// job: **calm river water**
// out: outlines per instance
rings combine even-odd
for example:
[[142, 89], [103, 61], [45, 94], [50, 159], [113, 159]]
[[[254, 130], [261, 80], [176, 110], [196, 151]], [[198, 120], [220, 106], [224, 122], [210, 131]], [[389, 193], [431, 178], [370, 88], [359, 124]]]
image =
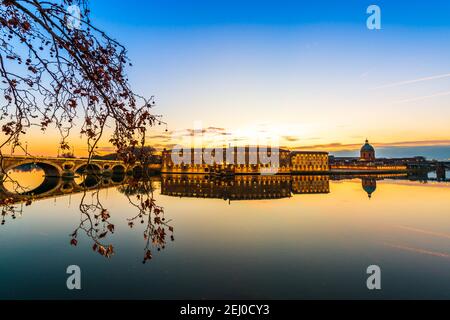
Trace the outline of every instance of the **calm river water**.
[[[242, 177], [226, 181], [213, 181], [202, 176], [163, 176], [154, 178], [152, 182], [156, 204], [164, 208], [165, 223], [173, 229], [173, 235], [167, 228], [164, 248], [159, 251], [149, 242], [152, 258], [143, 264], [147, 243], [143, 233], [149, 225], [146, 216], [131, 220], [140, 213], [129, 201], [127, 194], [139, 199], [124, 186], [105, 187], [97, 192], [78, 193], [69, 188], [64, 196], [54, 190], [46, 190], [48, 196], [29, 205], [16, 203], [14, 218], [9, 211], [0, 227], [0, 299], [52, 298], [63, 299], [212, 299], [397, 298], [450, 298], [450, 182], [411, 181], [403, 177]], [[100, 203], [108, 210], [115, 231], [99, 240], [114, 247], [114, 253], [108, 258], [93, 250], [94, 241], [86, 231], [78, 230], [76, 246], [70, 244], [71, 235], [85, 217], [79, 210], [83, 195], [83, 202]], [[377, 264], [381, 269], [381, 291], [368, 291], [366, 268]], [[66, 286], [68, 265], [78, 265], [81, 269], [81, 290], [69, 291]], [[42, 184], [40, 172], [33, 171], [21, 176], [32, 189]]]

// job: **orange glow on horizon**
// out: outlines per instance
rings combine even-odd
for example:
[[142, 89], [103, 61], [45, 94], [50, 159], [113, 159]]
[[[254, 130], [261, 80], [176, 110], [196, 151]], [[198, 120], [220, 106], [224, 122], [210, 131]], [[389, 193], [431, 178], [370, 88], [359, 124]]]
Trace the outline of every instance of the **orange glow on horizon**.
[[[353, 138], [343, 138], [344, 140], [337, 142], [330, 141], [325, 138], [315, 141], [317, 143], [311, 143], [312, 139], [308, 140], [294, 135], [290, 136], [280, 136], [278, 137], [279, 147], [294, 150], [325, 151], [330, 153], [342, 151], [349, 151], [357, 153], [363, 144], [365, 139]], [[22, 147], [27, 149], [29, 154], [40, 156], [57, 156], [60, 138], [56, 130], [49, 130], [43, 133], [39, 130], [34, 129], [29, 131], [22, 137]], [[388, 139], [383, 140], [379, 140], [369, 138], [370, 142], [375, 148], [394, 147], [412, 147], [435, 146], [450, 146], [450, 140], [439, 135], [433, 136], [429, 135], [427, 139], [423, 139], [405, 140], [400, 137], [393, 136]], [[152, 135], [148, 135], [147, 140], [147, 145], [155, 147], [157, 150], [170, 149], [182, 141], [173, 138], [170, 133], [159, 133], [154, 131]], [[75, 129], [68, 140], [70, 145], [77, 157], [84, 157], [88, 155], [87, 145], [85, 140], [81, 139], [77, 131]], [[109, 142], [110, 132], [106, 132], [97, 147], [95, 153], [101, 155], [114, 153], [115, 149]], [[244, 138], [232, 145], [254, 145], [253, 139], [247, 140]], [[11, 154], [11, 146], [7, 145], [1, 151], [6, 155]], [[24, 151], [19, 148], [16, 148], [14, 155], [23, 155]], [[211, 146], [208, 141], [204, 146]], [[215, 147], [223, 146], [219, 144]]]

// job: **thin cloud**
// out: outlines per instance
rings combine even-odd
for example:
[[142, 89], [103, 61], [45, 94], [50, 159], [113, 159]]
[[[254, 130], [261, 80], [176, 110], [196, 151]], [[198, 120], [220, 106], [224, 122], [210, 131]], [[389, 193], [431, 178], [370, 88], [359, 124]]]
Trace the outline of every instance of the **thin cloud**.
[[408, 141], [397, 142], [387, 143], [378, 143], [380, 144], [375, 143], [374, 145], [380, 147], [388, 147], [392, 146], [396, 147], [400, 147], [405, 146], [403, 147], [418, 146], [416, 147], [425, 146], [449, 146], [450, 144], [450, 140], [448, 139], [444, 139], [442, 140], [428, 140]]
[[450, 255], [446, 253], [434, 251], [418, 248], [406, 246], [395, 244], [385, 243], [385, 245], [390, 247], [393, 248], [411, 252], [427, 255], [444, 258], [450, 258]]
[[149, 136], [146, 136], [147, 139], [166, 139], [170, 138], [166, 135], [153, 135]]
[[443, 238], [450, 239], [450, 234], [445, 233], [441, 233], [427, 230], [416, 228], [405, 226], [398, 226], [399, 228], [413, 232], [424, 234], [432, 236], [439, 237]]
[[228, 132], [227, 133], [225, 128], [213, 127], [207, 127], [209, 128], [199, 129], [191, 129], [177, 130], [170, 133], [173, 135], [179, 137], [187, 137], [202, 134], [207, 134], [226, 135], [230, 135], [232, 134]]
[[428, 99], [433, 98], [439, 97], [446, 96], [450, 95], [450, 91], [445, 91], [447, 92], [442, 92], [430, 95], [424, 96], [408, 99], [396, 101], [391, 104], [401, 104], [406, 103], [419, 101]]
[[210, 127], [207, 128], [207, 130], [216, 131], [224, 131], [227, 129], [223, 128], [210, 126]]
[[[450, 139], [444, 139], [442, 140], [426, 140], [408, 141], [404, 141], [381, 143], [371, 143], [376, 147], [380, 148], [387, 147], [413, 147], [436, 146], [450, 146]], [[330, 149], [342, 151], [348, 151], [355, 150], [359, 149], [362, 145], [362, 143], [345, 144], [338, 142], [334, 142], [336, 143], [320, 144], [310, 145], [298, 146], [293, 149], [301, 149], [305, 150], [308, 149], [312, 150], [319, 149], [325, 150]]]
[[293, 142], [301, 140], [297, 137], [293, 136], [282, 136], [282, 139], [286, 140], [290, 142]]
[[448, 74], [444, 74], [438, 75], [425, 77], [416, 79], [403, 81], [394, 83], [392, 83], [372, 88], [372, 90], [376, 90], [400, 86], [417, 83], [427, 81], [435, 80], [439, 79], [448, 78], [450, 77], [450, 73], [446, 73]]
[[352, 149], [358, 147], [358, 146], [361, 147], [361, 144], [351, 144], [333, 143], [330, 143], [326, 144], [318, 144], [312, 145], [298, 146], [293, 149], [321, 149], [348, 148]]
[[100, 147], [96, 148], [96, 151], [99, 152], [115, 152], [116, 150], [116, 148], [114, 147]]

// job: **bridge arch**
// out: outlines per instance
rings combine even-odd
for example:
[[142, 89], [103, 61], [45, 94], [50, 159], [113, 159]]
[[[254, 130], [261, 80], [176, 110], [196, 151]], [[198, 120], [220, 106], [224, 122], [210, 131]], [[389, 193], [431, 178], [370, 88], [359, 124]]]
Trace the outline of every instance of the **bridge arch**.
[[144, 167], [141, 165], [137, 165], [133, 167], [131, 173], [133, 177], [139, 178], [143, 176], [144, 174]]
[[85, 174], [80, 183], [77, 183], [79, 187], [87, 189], [92, 189], [97, 187], [102, 182], [102, 178], [98, 175], [87, 174], [86, 176]]
[[16, 192], [6, 188], [2, 185], [1, 191], [6, 194], [16, 197], [41, 196], [45, 196], [46, 194], [50, 194], [59, 188], [60, 188], [62, 179], [58, 177], [51, 177], [45, 176], [43, 181], [39, 185], [32, 189], [22, 192]]
[[63, 181], [61, 185], [60, 190], [63, 193], [71, 193], [77, 188], [75, 188], [76, 186], [73, 181], [73, 180], [69, 181]]
[[28, 165], [34, 165], [40, 168], [44, 171], [45, 175], [49, 177], [59, 177], [62, 175], [63, 169], [56, 163], [50, 162], [52, 161], [38, 160], [34, 161], [30, 159], [31, 160], [20, 161], [11, 165], [9, 165], [6, 169], [5, 167], [5, 172], [9, 172], [9, 171], [21, 166]]
[[5, 169], [5, 172], [8, 173], [17, 168], [23, 167], [28, 165], [32, 165], [40, 169], [44, 172], [44, 176], [42, 182], [38, 185], [30, 189], [24, 190], [21, 192], [18, 190], [11, 190], [7, 188], [4, 184], [4, 180], [2, 178], [1, 185], [1, 190], [6, 194], [18, 196], [22, 196], [39, 195], [54, 191], [59, 186], [60, 182], [60, 177], [63, 171], [61, 167], [56, 163], [44, 160], [30, 159], [10, 163]]
[[103, 178], [102, 181], [102, 185], [103, 187], [107, 187], [112, 185], [112, 180], [109, 178]]
[[112, 175], [111, 180], [112, 183], [115, 184], [120, 184], [124, 183], [126, 179], [126, 175], [124, 174], [115, 174], [117, 175]]
[[121, 164], [117, 164], [117, 165], [112, 166], [112, 173], [115, 175], [124, 175], [126, 171], [126, 167], [125, 166]]
[[39, 186], [36, 188], [25, 193], [24, 195], [41, 195], [54, 192], [54, 191], [60, 187], [62, 179], [58, 177], [48, 177], [46, 176], [43, 183]]
[[101, 174], [102, 170], [101, 166], [98, 165], [94, 163], [86, 164], [88, 163], [84, 163], [80, 165], [73, 171], [78, 174]]
[[64, 162], [62, 165], [63, 170], [68, 171], [70, 171], [74, 169], [75, 165], [75, 163], [73, 162]]

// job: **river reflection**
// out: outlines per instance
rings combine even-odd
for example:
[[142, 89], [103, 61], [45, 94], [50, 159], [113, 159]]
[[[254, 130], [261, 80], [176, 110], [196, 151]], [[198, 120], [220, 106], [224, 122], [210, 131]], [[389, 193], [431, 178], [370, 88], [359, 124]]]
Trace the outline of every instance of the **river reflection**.
[[[142, 181], [126, 176], [97, 177], [89, 176], [72, 179], [53, 179], [42, 177], [42, 173], [32, 170], [20, 173], [29, 188], [19, 194], [3, 184], [0, 199], [3, 203], [0, 240], [2, 244], [0, 282], [0, 298], [294, 298], [450, 298], [450, 183], [433, 181], [424, 176], [391, 175], [377, 176], [319, 176], [242, 176], [219, 178], [206, 175], [163, 175]], [[78, 264], [83, 269], [84, 289], [76, 294], [65, 289], [65, 268], [72, 264]], [[367, 265], [379, 264], [383, 271], [383, 290], [377, 293], [369, 292], [365, 285]]]

